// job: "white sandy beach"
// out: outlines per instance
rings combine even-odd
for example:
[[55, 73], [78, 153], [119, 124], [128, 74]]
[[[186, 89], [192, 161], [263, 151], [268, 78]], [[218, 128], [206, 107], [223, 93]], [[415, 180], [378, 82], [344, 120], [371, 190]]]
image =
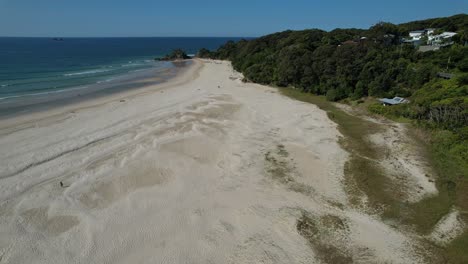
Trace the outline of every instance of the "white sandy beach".
[[[341, 220], [342, 229], [324, 231], [326, 241], [319, 241], [333, 246], [360, 263], [422, 263], [415, 240], [410, 233], [402, 232], [380, 221], [378, 217], [362, 213], [350, 206], [344, 186], [343, 168], [349, 155], [338, 144], [340, 133], [324, 112], [313, 105], [293, 100], [279, 94], [276, 89], [242, 82], [240, 74], [234, 72], [228, 62], [198, 60], [183, 75], [163, 84], [31, 115], [0, 121], [0, 263], [296, 263], [322, 263], [316, 249], [297, 231], [297, 221], [305, 212], [313, 217], [332, 216]], [[278, 162], [288, 168], [288, 179], [278, 178], [274, 166]]]

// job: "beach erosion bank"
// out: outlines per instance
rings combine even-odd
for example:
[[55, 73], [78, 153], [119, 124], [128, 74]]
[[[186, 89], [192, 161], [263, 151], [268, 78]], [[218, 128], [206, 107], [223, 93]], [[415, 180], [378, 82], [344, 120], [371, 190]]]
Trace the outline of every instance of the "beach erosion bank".
[[162, 83], [4, 120], [0, 124], [0, 259], [6, 263], [300, 263], [321, 263], [325, 248], [344, 261], [349, 257], [358, 262], [422, 263], [417, 246], [412, 237], [351, 206], [344, 184], [344, 167], [349, 155], [338, 143], [341, 135], [326, 113], [314, 105], [293, 100], [282, 95], [275, 88], [242, 82], [242, 76], [233, 70], [228, 62], [203, 60], [194, 60], [193, 64], [174, 78]]

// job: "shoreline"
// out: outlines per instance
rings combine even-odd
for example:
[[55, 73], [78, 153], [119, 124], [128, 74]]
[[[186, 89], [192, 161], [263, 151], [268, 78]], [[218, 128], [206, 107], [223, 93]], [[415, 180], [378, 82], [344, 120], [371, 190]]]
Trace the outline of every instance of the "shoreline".
[[26, 94], [15, 95], [0, 99], [0, 119], [8, 117], [12, 117], [19, 114], [27, 114], [46, 109], [50, 109], [61, 106], [86, 100], [96, 97], [104, 96], [107, 94], [118, 93], [126, 90], [135, 89], [144, 86], [137, 83], [143, 80], [147, 81], [147, 85], [163, 82], [177, 74], [177, 67], [160, 66], [142, 69], [132, 72], [121, 73], [116, 75], [108, 76], [110, 78], [79, 86], [71, 86], [55, 90], [50, 90], [43, 92], [32, 93]]
[[[65, 98], [47, 103], [39, 103], [14, 112], [0, 115], [0, 130], [26, 122], [33, 120], [41, 119], [77, 111], [80, 109], [93, 107], [98, 105], [139, 95], [144, 93], [171, 87], [172, 86], [182, 84], [190, 80], [191, 76], [201, 68], [200, 63], [195, 60], [190, 60], [188, 65], [179, 66], [175, 65], [173, 70], [174, 72], [169, 75], [131, 79], [133, 80], [129, 87], [122, 87], [113, 90], [112, 87], [100, 90], [90, 92], [82, 96], [76, 95], [70, 98]], [[115, 83], [114, 86], [119, 86], [119, 83]]]

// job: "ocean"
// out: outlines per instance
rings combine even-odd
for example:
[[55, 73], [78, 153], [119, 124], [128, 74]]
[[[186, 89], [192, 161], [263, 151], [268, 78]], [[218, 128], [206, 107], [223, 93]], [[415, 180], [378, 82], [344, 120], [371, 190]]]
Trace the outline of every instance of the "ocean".
[[201, 47], [214, 50], [229, 40], [237, 41], [241, 38], [94, 38], [0, 38], [0, 116], [30, 110], [32, 106], [42, 107], [61, 101], [72, 100], [78, 96], [88, 95], [97, 91], [101, 94], [134, 88], [131, 80], [159, 76], [163, 81], [177, 73], [177, 67], [170, 62], [155, 62], [154, 58], [163, 56], [176, 48], [184, 49], [188, 54], [195, 54]]

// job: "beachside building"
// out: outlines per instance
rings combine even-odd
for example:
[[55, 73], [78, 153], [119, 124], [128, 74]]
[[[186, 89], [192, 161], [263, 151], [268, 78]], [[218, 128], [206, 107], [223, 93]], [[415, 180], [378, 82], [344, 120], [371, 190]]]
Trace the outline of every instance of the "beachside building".
[[441, 46], [445, 46], [453, 44], [452, 37], [458, 34], [454, 32], [443, 32], [443, 33], [436, 35], [432, 35], [428, 36], [428, 45]]
[[[423, 30], [417, 30], [409, 32], [409, 37], [402, 40], [403, 43], [413, 44], [415, 47], [419, 47], [421, 51], [431, 51], [438, 50], [439, 47], [448, 46], [453, 44], [452, 37], [458, 33], [452, 32], [444, 32], [440, 34], [435, 34], [437, 29], [432, 28], [428, 28]], [[428, 45], [422, 47], [420, 45]]]
[[427, 35], [429, 36], [434, 34], [436, 29], [432, 28], [428, 28], [426, 29], [425, 30]]
[[404, 98], [400, 97], [396, 97], [392, 98], [382, 98], [378, 100], [384, 105], [396, 105], [404, 103], [408, 103], [409, 101]]
[[415, 30], [417, 31], [413, 31], [409, 32], [409, 35], [411, 39], [415, 40], [419, 40], [426, 34], [426, 30]]

